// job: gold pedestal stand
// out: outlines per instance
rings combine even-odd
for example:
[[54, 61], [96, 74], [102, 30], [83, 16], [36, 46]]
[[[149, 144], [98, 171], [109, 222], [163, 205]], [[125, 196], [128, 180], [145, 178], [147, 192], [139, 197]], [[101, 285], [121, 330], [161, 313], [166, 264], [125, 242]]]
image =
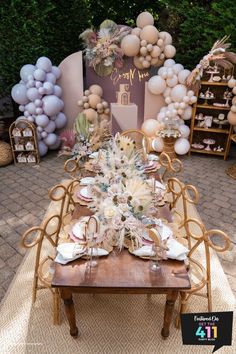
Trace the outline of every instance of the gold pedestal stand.
[[174, 137], [164, 137], [163, 139], [164, 145], [163, 152], [165, 152], [170, 158], [172, 161], [175, 157], [176, 159], [176, 154], [174, 149], [174, 145], [177, 139]]

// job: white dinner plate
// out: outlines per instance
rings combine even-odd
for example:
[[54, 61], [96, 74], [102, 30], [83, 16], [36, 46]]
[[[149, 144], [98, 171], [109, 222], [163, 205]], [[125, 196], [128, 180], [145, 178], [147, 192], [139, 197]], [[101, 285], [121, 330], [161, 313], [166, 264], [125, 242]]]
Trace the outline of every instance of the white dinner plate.
[[80, 185], [86, 186], [92, 184], [93, 184], [94, 180], [94, 177], [85, 177], [80, 180]]

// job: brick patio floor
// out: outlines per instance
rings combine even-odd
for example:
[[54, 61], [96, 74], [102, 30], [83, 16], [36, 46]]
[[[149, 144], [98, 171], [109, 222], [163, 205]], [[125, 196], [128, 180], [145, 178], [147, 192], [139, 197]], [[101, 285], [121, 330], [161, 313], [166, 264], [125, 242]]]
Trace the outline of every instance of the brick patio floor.
[[[0, 300], [2, 299], [18, 268], [26, 251], [19, 248], [19, 240], [21, 235], [28, 227], [39, 225], [49, 204], [48, 191], [52, 186], [58, 183], [64, 178], [68, 178], [68, 176], [63, 170], [64, 159], [56, 157], [56, 153], [49, 153], [41, 162], [39, 166], [11, 165], [0, 168], [0, 283]], [[184, 164], [184, 170], [180, 177], [185, 182], [195, 185], [200, 193], [200, 201], [198, 206], [198, 210], [205, 224], [209, 228], [218, 228], [228, 233], [234, 243], [233, 249], [230, 253], [220, 256], [221, 263], [227, 275], [232, 289], [236, 296], [236, 185], [236, 181], [225, 174], [226, 168], [236, 162], [236, 153], [234, 152], [227, 162], [220, 158], [207, 156], [198, 155], [186, 156], [182, 159]]]

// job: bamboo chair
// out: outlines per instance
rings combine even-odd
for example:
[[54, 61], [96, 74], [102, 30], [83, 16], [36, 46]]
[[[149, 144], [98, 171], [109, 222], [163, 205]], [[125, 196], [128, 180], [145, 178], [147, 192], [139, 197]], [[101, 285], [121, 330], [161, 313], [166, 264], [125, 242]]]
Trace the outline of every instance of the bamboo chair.
[[175, 175], [181, 172], [183, 168], [183, 164], [182, 163], [179, 159], [175, 158], [171, 160], [171, 159], [167, 153], [163, 152], [159, 155], [159, 162], [161, 166], [161, 168], [159, 171], [160, 179], [163, 181], [167, 179], [169, 177], [173, 175]]
[[135, 142], [135, 146], [136, 150], [142, 153], [144, 158], [147, 159], [147, 155], [149, 152], [149, 142], [148, 138], [144, 132], [140, 130], [132, 129], [124, 131], [121, 134], [121, 136], [125, 136], [130, 138], [131, 139]]
[[189, 184], [185, 184], [175, 177], [170, 177], [167, 182], [167, 190], [169, 202], [169, 207], [172, 213], [173, 219], [177, 222], [179, 230], [184, 226], [184, 237], [187, 241], [188, 247], [190, 250], [191, 246], [191, 242], [190, 233], [188, 229], [188, 225], [186, 221], [190, 216], [190, 210], [191, 205], [197, 206], [199, 199], [199, 193], [194, 186]]
[[[208, 308], [208, 312], [212, 312], [211, 276], [211, 271], [210, 248], [211, 248], [217, 252], [224, 252], [230, 248], [231, 242], [227, 234], [222, 231], [215, 229], [207, 230], [200, 220], [192, 218], [188, 218], [181, 226], [187, 228], [188, 232], [188, 237], [192, 239], [193, 243], [188, 256], [188, 266], [191, 283], [191, 289], [180, 292], [180, 297], [178, 313], [176, 320], [176, 327], [179, 328], [180, 320], [180, 314], [185, 313], [190, 299], [194, 295], [199, 296], [207, 299]], [[204, 265], [199, 260], [199, 255], [196, 251], [202, 246], [204, 247], [205, 256]], [[222, 246], [217, 245], [211, 240], [214, 235], [221, 239]]]
[[[63, 185], [57, 185], [52, 188], [49, 193], [50, 199], [55, 202], [60, 203], [58, 210], [54, 215], [50, 216], [42, 222], [40, 226], [36, 226], [29, 229], [22, 235], [21, 242], [21, 246], [28, 249], [37, 246], [35, 263], [33, 285], [33, 291], [32, 298], [34, 304], [37, 297], [37, 291], [41, 289], [49, 289], [53, 297], [53, 324], [60, 324], [60, 297], [58, 289], [54, 289], [51, 287], [51, 283], [53, 272], [53, 261], [56, 254], [56, 249], [58, 245], [60, 235], [62, 231], [62, 228], [65, 217], [72, 213], [75, 203], [72, 196], [73, 189], [78, 182], [76, 181], [71, 181], [67, 187]], [[42, 247], [46, 240], [47, 244], [47, 256], [42, 256], [41, 251], [42, 251]]]

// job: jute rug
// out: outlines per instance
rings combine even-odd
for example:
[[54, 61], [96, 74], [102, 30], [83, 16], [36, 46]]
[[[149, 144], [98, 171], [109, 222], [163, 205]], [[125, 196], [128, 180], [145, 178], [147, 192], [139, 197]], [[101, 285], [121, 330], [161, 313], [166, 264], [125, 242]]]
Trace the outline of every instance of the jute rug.
[[[52, 354], [99, 353], [136, 353], [150, 354], [155, 353], [212, 353], [213, 346], [182, 346], [181, 331], [172, 326], [168, 340], [162, 340], [160, 333], [162, 326], [165, 296], [154, 295], [149, 300], [146, 295], [74, 295], [77, 318], [77, 324], [81, 333], [78, 339], [70, 338], [69, 329], [62, 305], [62, 324], [58, 326], [52, 326], [52, 301], [51, 294], [45, 290], [38, 292], [37, 302], [32, 306], [31, 300], [33, 271], [35, 255], [33, 248], [26, 256], [12, 283], [0, 308], [0, 354], [17, 353], [48, 353]], [[230, 311], [234, 309], [235, 300], [217, 256], [212, 252], [212, 277], [213, 311]], [[203, 312], [207, 310], [205, 298], [191, 297], [191, 312]], [[223, 347], [217, 353], [236, 353], [235, 339], [232, 347]], [[51, 203], [47, 215], [54, 213], [59, 206], [55, 203]], [[196, 210], [192, 208], [192, 217], [197, 216]]]

